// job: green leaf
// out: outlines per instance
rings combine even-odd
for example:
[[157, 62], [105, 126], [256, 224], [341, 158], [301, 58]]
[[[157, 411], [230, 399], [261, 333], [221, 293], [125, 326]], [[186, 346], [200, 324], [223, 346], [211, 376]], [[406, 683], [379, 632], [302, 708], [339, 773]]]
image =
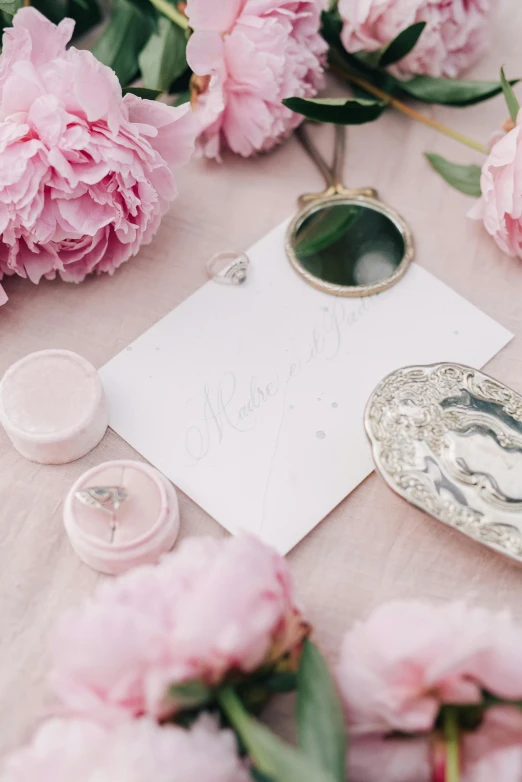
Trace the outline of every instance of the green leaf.
[[264, 774], [255, 768], [250, 769], [250, 773], [255, 782], [275, 782], [275, 780]]
[[56, 24], [60, 22], [65, 17], [68, 15], [69, 7], [68, 9], [69, 4], [68, 0], [33, 0], [31, 4], [47, 17], [51, 21]]
[[155, 100], [162, 94], [161, 90], [150, 89], [146, 88], [136, 87], [129, 87], [122, 89], [123, 95], [132, 94], [143, 99]]
[[309, 118], [318, 121], [344, 125], [361, 124], [372, 121], [378, 118], [387, 105], [380, 101], [352, 98], [333, 98], [307, 99], [295, 97], [283, 100], [283, 104], [292, 110]]
[[92, 52], [99, 60], [113, 69], [118, 77], [122, 86], [128, 85], [138, 72], [138, 56], [153, 31], [153, 26], [149, 16], [128, 0], [115, 0], [114, 7], [107, 24], [101, 36], [92, 47]]
[[1, 11], [11, 16], [15, 14], [17, 10], [23, 6], [23, 0], [0, 0], [0, 11]]
[[194, 680], [169, 687], [169, 693], [179, 707], [184, 709], [197, 707], [209, 701], [211, 697], [211, 690], [202, 682], [198, 680]]
[[516, 122], [517, 116], [520, 109], [520, 105], [510, 83], [506, 79], [503, 66], [500, 71], [500, 81], [502, 89], [511, 118], [513, 122]]
[[[378, 70], [369, 66], [361, 59], [361, 55], [352, 55], [331, 46], [328, 54], [330, 66], [340, 72], [344, 71], [348, 74], [364, 78], [369, 83], [390, 95], [395, 94], [402, 83], [393, 77], [388, 71], [382, 69]], [[371, 99], [375, 102], [375, 96]], [[354, 85], [351, 85], [353, 90]]]
[[77, 37], [85, 33], [92, 27], [100, 22], [102, 18], [100, 5], [98, 0], [32, 0], [31, 4], [36, 8], [55, 24], [59, 23], [64, 17], [69, 17], [74, 19], [76, 23], [75, 25], [74, 36]]
[[384, 48], [380, 52], [378, 63], [379, 67], [385, 67], [395, 63], [402, 59], [411, 52], [417, 43], [426, 25], [426, 22], [417, 22], [408, 27], [404, 30]]
[[481, 196], [480, 180], [481, 172], [480, 166], [474, 164], [468, 165], [461, 165], [452, 163], [439, 155], [432, 153], [425, 153], [425, 155], [431, 165], [451, 186], [467, 195], [477, 197]]
[[235, 692], [228, 688], [218, 692], [218, 700], [220, 704], [246, 749], [255, 767], [261, 774], [270, 778], [275, 782], [336, 782], [335, 777], [327, 771], [316, 765], [304, 754], [275, 735], [271, 731], [248, 714]]
[[358, 85], [352, 83], [349, 85], [350, 89], [354, 96], [358, 99], [368, 100], [372, 101], [375, 100], [375, 96], [374, 96], [366, 90]]
[[158, 29], [151, 36], [139, 56], [138, 60], [144, 84], [148, 88], [164, 91], [168, 91], [173, 81], [186, 71], [187, 65], [185, 53], [187, 40], [184, 31], [165, 17], [161, 16], [158, 21]]
[[321, 33], [325, 41], [331, 45], [338, 45], [342, 46], [340, 39], [343, 23], [337, 8], [335, 8], [329, 11], [323, 11], [321, 14]]
[[311, 257], [334, 244], [341, 238], [361, 215], [361, 210], [357, 205], [349, 206], [343, 204], [320, 210], [314, 216], [314, 220], [307, 220], [300, 228], [294, 241], [294, 249], [299, 259], [303, 260]]
[[345, 50], [340, 37], [343, 24], [337, 8], [330, 12], [323, 11], [321, 17], [321, 35], [330, 46], [329, 55], [329, 60], [335, 60], [338, 64], [347, 65], [362, 73], [366, 74], [371, 73], [372, 65], [366, 62], [367, 57], [371, 58], [371, 54], [362, 52], [355, 54], [349, 53]]
[[296, 688], [296, 673], [287, 670], [286, 672], [276, 673], [270, 676], [266, 682], [266, 686], [269, 691], [274, 693], [289, 692], [293, 692]]
[[401, 82], [386, 71], [382, 70], [375, 70], [375, 63], [367, 62], [368, 58], [367, 53], [360, 52], [356, 54], [349, 53], [344, 49], [340, 36], [343, 24], [337, 8], [327, 12], [323, 12], [321, 18], [322, 25], [321, 30], [322, 36], [330, 46], [328, 54], [329, 62], [349, 71], [353, 71], [358, 75], [362, 75], [369, 81], [381, 89], [390, 94], [394, 93]]
[[153, 22], [155, 28], [156, 27], [158, 16], [156, 9], [152, 3], [148, 0], [128, 0], [133, 5], [145, 15], [149, 17], [149, 20]]
[[[416, 99], [429, 103], [462, 107], [472, 105], [493, 98], [501, 92], [502, 88], [499, 82], [485, 81], [458, 80], [423, 76], [418, 76], [410, 80], [399, 83], [401, 90]], [[519, 80], [513, 80], [510, 84], [515, 84]]]
[[382, 51], [381, 49], [369, 52], [363, 51], [359, 51], [353, 55], [359, 63], [365, 66], [370, 70], [376, 70], [379, 66], [379, 62]]
[[306, 639], [301, 655], [298, 673], [298, 690], [296, 711], [299, 745], [312, 761], [332, 774], [338, 782], [346, 782], [346, 731], [342, 708], [335, 684], [325, 661], [317, 647]]
[[181, 92], [176, 98], [173, 104], [176, 107], [184, 104], [190, 101], [191, 97], [190, 89], [185, 91]]
[[102, 21], [102, 12], [98, 0], [68, 0], [68, 5], [66, 15], [74, 19], [76, 23], [74, 33], [74, 37], [81, 36], [94, 26]]

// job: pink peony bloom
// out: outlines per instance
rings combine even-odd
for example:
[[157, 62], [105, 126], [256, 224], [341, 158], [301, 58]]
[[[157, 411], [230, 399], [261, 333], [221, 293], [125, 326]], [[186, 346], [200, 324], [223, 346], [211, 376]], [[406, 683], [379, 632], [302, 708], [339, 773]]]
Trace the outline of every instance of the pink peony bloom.
[[42, 277], [53, 279], [58, 273], [65, 281], [80, 282], [89, 272], [113, 272], [118, 266], [138, 252], [140, 245], [150, 241], [177, 189], [169, 166], [182, 165], [191, 155], [194, 137], [193, 119], [187, 107], [173, 108], [128, 94], [124, 98], [114, 71], [98, 62], [90, 52], [66, 48], [75, 23], [66, 18], [56, 27], [34, 8], [23, 8], [14, 16], [12, 28], [5, 29], [0, 66], [0, 276], [17, 274], [38, 283]]
[[[433, 730], [442, 704], [480, 704], [483, 689], [503, 699], [520, 699], [522, 695], [522, 671], [519, 662], [522, 645], [522, 631], [515, 626], [507, 613], [496, 614], [460, 603], [435, 606], [413, 602], [391, 602], [378, 608], [366, 622], [357, 624], [344, 638], [338, 670], [338, 677], [350, 728], [352, 782], [368, 782], [378, 777], [390, 782], [430, 782], [433, 749], [428, 736]], [[512, 746], [522, 744], [522, 712], [510, 706], [498, 706], [487, 711], [479, 728], [465, 736], [462, 743], [463, 770], [466, 782], [479, 782], [478, 770], [499, 761], [499, 755], [513, 758], [514, 768], [518, 769], [522, 758], [512, 751]], [[398, 733], [420, 737], [410, 739], [388, 738]], [[502, 782], [518, 782], [519, 776], [505, 777]], [[380, 772], [385, 768], [390, 769], [387, 775]]]
[[[425, 738], [397, 739], [380, 736], [374, 736], [351, 738], [349, 734], [348, 765], [350, 782], [418, 782], [440, 782], [432, 777], [432, 768], [430, 744], [429, 740]], [[444, 777], [439, 781], [444, 782]]]
[[[383, 735], [369, 735], [350, 738], [348, 759], [349, 763], [349, 779], [353, 782], [374, 782], [378, 780], [385, 782], [446, 782], [446, 752], [442, 737], [389, 738]], [[497, 780], [504, 782], [519, 782], [522, 778], [521, 722], [518, 714], [514, 714], [507, 706], [492, 710], [505, 712], [500, 720], [495, 714], [486, 713], [483, 724], [476, 732], [465, 735], [460, 746], [461, 766], [461, 782], [491, 782]], [[501, 733], [502, 726], [508, 729]], [[512, 720], [508, 727], [507, 720]]]
[[258, 151], [267, 151], [288, 135], [303, 119], [282, 105], [281, 101], [289, 96], [314, 97], [323, 84], [323, 68], [326, 45], [319, 33], [322, 0], [195, 0], [188, 0], [186, 12], [194, 32], [188, 42], [187, 61], [196, 75], [192, 83], [196, 118], [199, 126], [199, 151], [207, 157], [219, 159], [221, 150], [225, 145], [238, 154], [249, 156]]
[[510, 748], [500, 751], [493, 752], [463, 772], [461, 776], [461, 782], [494, 782], [496, 779], [499, 782], [519, 782], [522, 778], [522, 749], [518, 746], [514, 746]]
[[212, 718], [206, 716], [199, 719], [190, 730], [169, 726], [161, 727], [147, 719], [130, 721], [122, 724], [112, 731], [85, 720], [52, 720], [44, 724], [37, 732], [31, 745], [14, 753], [7, 758], [0, 773], [0, 782], [117, 782], [248, 782], [250, 777], [238, 756], [234, 734], [229, 731], [219, 731]]
[[503, 134], [499, 134], [493, 141], [488, 157], [482, 167], [481, 184], [482, 197], [469, 213], [470, 217], [483, 220], [486, 230], [505, 253], [513, 257], [522, 258], [522, 189], [520, 183], [522, 168], [522, 117], [520, 112], [515, 127]]
[[107, 721], [116, 720], [127, 714], [136, 715], [147, 713], [162, 717], [175, 711], [182, 704], [167, 694], [171, 685], [196, 680], [211, 686], [218, 684], [229, 671], [249, 673], [263, 665], [274, 663], [284, 655], [298, 648], [306, 629], [294, 604], [290, 575], [284, 559], [253, 537], [241, 536], [223, 540], [195, 538], [184, 541], [176, 552], [166, 556], [157, 567], [140, 567], [114, 581], [104, 584], [92, 600], [63, 618], [52, 638], [53, 670], [51, 678], [55, 691], [69, 710]]
[[425, 21], [426, 26], [416, 46], [393, 70], [400, 76], [423, 75], [454, 78], [476, 61], [487, 48], [490, 37], [490, 20], [491, 0], [339, 0], [339, 11], [344, 21], [342, 40], [348, 52], [364, 51], [369, 52], [376, 51], [390, 42], [403, 30], [416, 22]]

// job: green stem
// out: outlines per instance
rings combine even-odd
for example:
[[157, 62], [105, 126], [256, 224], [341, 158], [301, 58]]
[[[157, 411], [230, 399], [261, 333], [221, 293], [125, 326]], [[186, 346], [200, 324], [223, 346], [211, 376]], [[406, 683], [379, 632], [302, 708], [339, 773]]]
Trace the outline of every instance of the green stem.
[[249, 716], [236, 692], [229, 686], [218, 691], [217, 696], [217, 700], [223, 711], [249, 751], [252, 749], [248, 746], [247, 725], [248, 727]]
[[183, 14], [174, 6], [169, 3], [168, 0], [150, 0], [151, 4], [155, 6], [160, 12], [181, 28], [185, 30], [189, 28], [189, 23], [187, 17]]
[[459, 730], [456, 710], [451, 707], [444, 708], [444, 733], [446, 749], [446, 767], [445, 782], [459, 782], [460, 778], [459, 769]]
[[256, 768], [263, 773], [267, 773], [271, 770], [259, 755], [257, 743], [251, 740], [251, 732], [249, 729], [252, 719], [246, 710], [242, 702], [235, 691], [229, 686], [218, 691], [217, 696], [217, 700], [224, 713], [228, 718], [232, 726], [242, 742]]
[[331, 64], [332, 71], [352, 83], [357, 85], [402, 113], [414, 120], [428, 126], [437, 131], [471, 148], [484, 154], [488, 153], [485, 146], [437, 121], [433, 120], [425, 115], [372, 84], [372, 83], [347, 69], [343, 62], [342, 66], [337, 62], [333, 61]]

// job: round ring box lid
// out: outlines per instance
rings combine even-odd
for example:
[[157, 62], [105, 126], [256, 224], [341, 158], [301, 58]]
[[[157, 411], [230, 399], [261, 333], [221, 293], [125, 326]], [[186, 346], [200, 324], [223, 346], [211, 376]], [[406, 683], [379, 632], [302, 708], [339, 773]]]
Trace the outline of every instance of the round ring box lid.
[[[140, 564], [156, 564], [162, 555], [172, 548], [178, 536], [180, 520], [178, 499], [175, 488], [158, 470], [144, 463], [131, 460], [117, 460], [103, 463], [87, 471], [74, 484], [66, 497], [64, 509], [64, 524], [73, 549], [83, 562], [94, 569], [107, 574], [116, 575]], [[86, 505], [78, 495], [96, 487], [109, 490], [122, 490], [125, 497], [114, 514], [94, 505]]]
[[86, 359], [70, 351], [52, 349], [29, 354], [14, 364], [7, 370], [0, 384], [0, 422], [4, 427], [15, 448], [27, 459], [44, 464], [61, 464], [73, 461], [83, 456], [99, 443], [106, 431], [109, 417], [108, 406], [100, 378], [96, 370]]

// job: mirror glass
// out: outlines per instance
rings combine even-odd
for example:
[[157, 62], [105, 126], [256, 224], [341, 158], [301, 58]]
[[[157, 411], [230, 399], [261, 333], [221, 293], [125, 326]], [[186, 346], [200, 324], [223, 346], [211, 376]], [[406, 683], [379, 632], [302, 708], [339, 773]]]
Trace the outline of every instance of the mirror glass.
[[295, 231], [292, 241], [295, 254], [301, 265], [313, 276], [325, 282], [350, 287], [364, 286], [381, 281], [391, 276], [402, 261], [405, 254], [405, 241], [399, 229], [391, 219], [376, 209], [356, 203], [340, 203], [321, 206], [301, 222]]

